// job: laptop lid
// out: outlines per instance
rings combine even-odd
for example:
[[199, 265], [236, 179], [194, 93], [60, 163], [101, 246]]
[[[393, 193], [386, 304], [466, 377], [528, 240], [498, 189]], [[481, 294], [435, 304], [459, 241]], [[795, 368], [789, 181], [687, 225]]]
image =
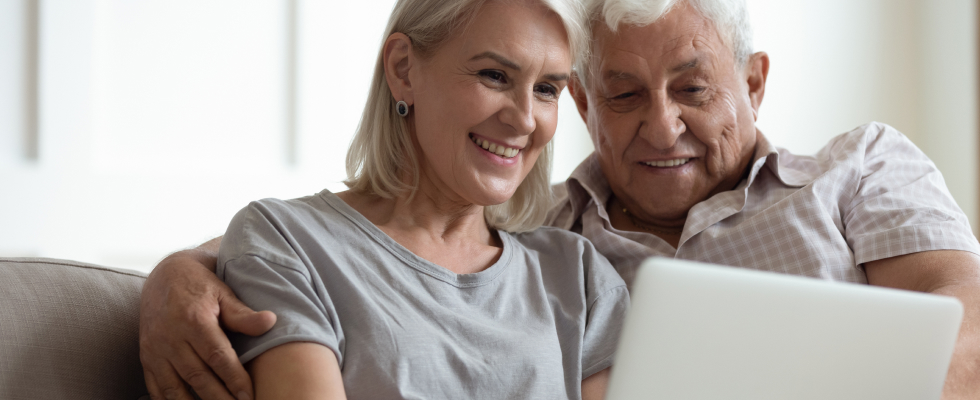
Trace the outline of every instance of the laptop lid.
[[612, 400], [635, 399], [752, 399], [918, 400], [939, 399], [963, 314], [962, 304], [954, 298], [854, 284], [829, 282], [816, 279], [662, 258], [650, 258], [641, 267], [631, 289], [631, 307], [623, 328], [606, 399]]

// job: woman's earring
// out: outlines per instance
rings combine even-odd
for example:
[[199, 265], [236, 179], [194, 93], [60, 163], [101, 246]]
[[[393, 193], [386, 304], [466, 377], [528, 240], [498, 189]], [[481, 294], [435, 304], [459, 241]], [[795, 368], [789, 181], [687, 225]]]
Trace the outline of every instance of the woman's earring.
[[396, 110], [399, 116], [404, 117], [402, 118], [406, 117], [409, 113], [409, 109], [408, 104], [404, 101], [398, 101], [396, 104]]

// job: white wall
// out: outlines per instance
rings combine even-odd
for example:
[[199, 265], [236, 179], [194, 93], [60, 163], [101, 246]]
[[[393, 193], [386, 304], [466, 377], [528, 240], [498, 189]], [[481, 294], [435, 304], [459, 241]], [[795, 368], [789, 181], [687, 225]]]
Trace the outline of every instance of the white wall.
[[770, 75], [758, 125], [775, 144], [800, 153], [814, 153], [832, 137], [872, 120], [888, 123], [904, 133], [933, 159], [944, 176], [951, 193], [968, 216], [976, 233], [978, 208], [977, 141], [977, 110], [976, 15], [975, 2], [968, 0], [836, 0], [814, 1], [748, 0], [756, 35], [756, 49], [767, 52], [771, 59]]
[[[265, 197], [288, 198], [311, 194], [321, 189], [342, 190], [344, 152], [358, 119], [391, 0], [333, 2], [308, 0], [47, 0], [41, 3], [40, 102], [40, 152], [36, 161], [25, 155], [23, 13], [29, 0], [0, 0], [0, 207], [0, 255], [59, 257], [146, 270], [171, 250], [193, 245], [221, 233], [233, 214], [250, 200]], [[948, 179], [953, 193], [975, 223], [976, 195], [975, 57], [973, 3], [965, 0], [875, 0], [827, 1], [749, 0], [758, 49], [768, 51], [773, 62], [759, 126], [779, 145], [804, 153], [813, 152], [831, 137], [872, 119], [890, 123], [908, 134], [935, 160]], [[566, 92], [561, 100], [554, 180], [562, 180], [591, 150], [591, 143]], [[290, 20], [296, 20], [296, 59], [289, 58]]]
[[951, 193], [970, 218], [975, 233], [980, 229], [977, 215], [980, 208], [978, 197], [980, 178], [978, 174], [978, 115], [977, 84], [978, 68], [977, 61], [976, 2], [967, 0], [940, 0], [921, 4], [918, 13], [922, 30], [917, 42], [920, 51], [917, 63], [919, 73], [916, 111], [920, 117], [912, 137], [913, 141], [929, 155], [943, 173]]
[[24, 104], [22, 82], [24, 74], [25, 60], [24, 48], [26, 44], [22, 16], [25, 12], [22, 2], [17, 1], [0, 1], [0, 163], [8, 164], [13, 160], [20, 158], [23, 147], [22, 141]]

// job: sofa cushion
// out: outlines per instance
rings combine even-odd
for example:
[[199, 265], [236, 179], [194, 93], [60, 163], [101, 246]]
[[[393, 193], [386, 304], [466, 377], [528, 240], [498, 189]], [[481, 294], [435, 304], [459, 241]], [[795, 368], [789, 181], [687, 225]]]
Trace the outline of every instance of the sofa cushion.
[[0, 399], [136, 399], [147, 393], [139, 359], [138, 332], [140, 292], [146, 276], [139, 273], [72, 261], [36, 258], [0, 258]]

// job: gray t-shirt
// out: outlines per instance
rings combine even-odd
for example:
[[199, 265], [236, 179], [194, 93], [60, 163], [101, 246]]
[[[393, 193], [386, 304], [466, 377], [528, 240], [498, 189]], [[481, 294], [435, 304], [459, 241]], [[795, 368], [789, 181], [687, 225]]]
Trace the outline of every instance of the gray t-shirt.
[[512, 234], [498, 231], [504, 249], [497, 263], [478, 273], [457, 275], [408, 251], [328, 190], [317, 195], [289, 201], [269, 199], [253, 202], [234, 217], [221, 244], [217, 273], [251, 309], [274, 311], [279, 318], [270, 332], [256, 338], [232, 333], [230, 338], [243, 363], [267, 350], [284, 343], [300, 341], [320, 343], [334, 351], [340, 364], [347, 397], [352, 399], [513, 398], [540, 399], [579, 399], [582, 379], [610, 366], [629, 298], [624, 281], [587, 240], [575, 233], [545, 227], [529, 233]]

